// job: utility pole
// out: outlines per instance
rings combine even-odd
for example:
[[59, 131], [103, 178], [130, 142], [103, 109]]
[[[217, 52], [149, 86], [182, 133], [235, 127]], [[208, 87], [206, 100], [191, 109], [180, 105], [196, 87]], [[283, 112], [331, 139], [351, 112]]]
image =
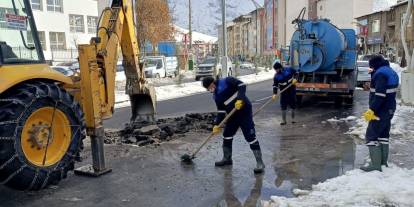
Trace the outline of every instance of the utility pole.
[[193, 70], [194, 65], [192, 45], [192, 13], [191, 0], [188, 0], [189, 6], [189, 47], [188, 52], [189, 50], [188, 59], [189, 57], [188, 62], [189, 70]]
[[191, 52], [192, 49], [192, 13], [191, 0], [189, 0], [189, 39], [190, 43], [189, 46], [190, 44], [189, 48]]
[[223, 48], [222, 54], [223, 52], [222, 62], [222, 67], [221, 76], [223, 77], [227, 77], [228, 73], [227, 68], [228, 70], [227, 63], [227, 36], [226, 17], [226, 0], [222, 0], [222, 26], [223, 44]]

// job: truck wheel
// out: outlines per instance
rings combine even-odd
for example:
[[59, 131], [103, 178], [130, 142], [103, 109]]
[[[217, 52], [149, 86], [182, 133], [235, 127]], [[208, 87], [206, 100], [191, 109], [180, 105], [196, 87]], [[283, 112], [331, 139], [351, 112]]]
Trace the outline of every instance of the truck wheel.
[[303, 97], [304, 96], [298, 95], [296, 97], [296, 103], [298, 107], [302, 107]]
[[54, 84], [45, 82], [32, 82], [30, 83], [25, 83], [11, 89], [0, 95], [0, 183], [12, 188], [19, 190], [40, 190], [51, 184], [57, 184], [61, 180], [67, 177], [67, 172], [74, 169], [74, 161], [80, 158], [79, 154], [83, 147], [82, 141], [85, 136], [85, 125], [82, 111], [80, 105], [76, 102], [72, 96], [63, 89]]
[[159, 73], [158, 72], [155, 76], [155, 78], [160, 79], [161, 78]]
[[200, 80], [200, 77], [196, 77], [195, 80], [198, 81]]
[[343, 97], [335, 97], [334, 99], [334, 103], [335, 107], [341, 107], [343, 102]]

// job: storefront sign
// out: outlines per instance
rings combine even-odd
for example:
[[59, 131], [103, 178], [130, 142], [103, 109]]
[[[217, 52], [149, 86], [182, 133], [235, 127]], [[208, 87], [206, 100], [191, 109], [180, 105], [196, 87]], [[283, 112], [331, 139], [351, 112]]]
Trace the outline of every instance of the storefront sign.
[[11, 14], [7, 14], [5, 15], [6, 17], [7, 27], [10, 29], [16, 30], [20, 30], [24, 31], [27, 30], [27, 18], [26, 16], [22, 16]]

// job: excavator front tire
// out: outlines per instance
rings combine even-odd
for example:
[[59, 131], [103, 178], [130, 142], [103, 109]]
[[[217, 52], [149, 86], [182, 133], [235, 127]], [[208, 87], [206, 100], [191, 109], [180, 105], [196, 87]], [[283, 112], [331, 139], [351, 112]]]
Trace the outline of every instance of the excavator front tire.
[[74, 161], [80, 159], [79, 154], [83, 147], [82, 141], [85, 136], [85, 125], [82, 111], [80, 106], [69, 93], [56, 84], [50, 82], [36, 81], [22, 83], [12, 88], [0, 95], [0, 183], [12, 188], [19, 190], [39, 190], [44, 188], [51, 184], [55, 185], [63, 179], [67, 177], [67, 172], [74, 169]]

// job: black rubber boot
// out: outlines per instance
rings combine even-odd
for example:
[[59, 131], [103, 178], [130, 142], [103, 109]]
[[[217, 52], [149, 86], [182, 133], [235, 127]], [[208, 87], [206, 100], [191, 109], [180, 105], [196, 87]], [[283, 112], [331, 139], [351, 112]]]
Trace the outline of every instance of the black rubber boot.
[[232, 165], [232, 148], [230, 147], [223, 146], [223, 157], [221, 161], [219, 161], [215, 162], [215, 166], [220, 167], [226, 166], [228, 165]]
[[254, 173], [256, 174], [263, 173], [265, 168], [265, 166], [262, 159], [262, 154], [260, 149], [258, 150], [253, 150], [253, 153], [256, 159], [257, 163], [257, 165], [255, 169], [254, 168]]
[[291, 114], [292, 122], [291, 120], [292, 124], [295, 124], [296, 123], [295, 118], [295, 111], [293, 108]]
[[282, 125], [282, 126], [287, 124], [286, 119], [286, 114], [287, 114], [286, 110], [282, 110], [282, 122], [279, 124]]
[[381, 158], [382, 160], [381, 146], [368, 146], [369, 150], [370, 156], [371, 161], [367, 167], [364, 166], [359, 169], [366, 171], [367, 172], [368, 172], [376, 170], [381, 171]]
[[381, 161], [381, 165], [386, 165], [384, 166], [388, 167], [388, 162], [387, 164], [389, 152], [389, 144], [380, 144], [381, 148], [381, 156], [382, 154], [381, 158], [382, 156]]

